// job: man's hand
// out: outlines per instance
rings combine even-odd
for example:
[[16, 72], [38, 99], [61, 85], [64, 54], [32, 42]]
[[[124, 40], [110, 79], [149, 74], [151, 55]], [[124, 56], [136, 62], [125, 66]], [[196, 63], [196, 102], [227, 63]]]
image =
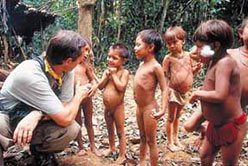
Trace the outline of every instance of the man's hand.
[[13, 138], [14, 142], [17, 142], [19, 146], [20, 145], [25, 144], [30, 142], [32, 138], [33, 132], [37, 125], [39, 121], [42, 117], [42, 113], [39, 111], [31, 111], [30, 113], [19, 122], [14, 132]]
[[80, 98], [81, 101], [85, 99], [85, 98], [89, 96], [89, 85], [88, 84], [84, 85], [80, 85], [80, 81], [78, 81], [75, 88], [75, 96], [81, 97]]

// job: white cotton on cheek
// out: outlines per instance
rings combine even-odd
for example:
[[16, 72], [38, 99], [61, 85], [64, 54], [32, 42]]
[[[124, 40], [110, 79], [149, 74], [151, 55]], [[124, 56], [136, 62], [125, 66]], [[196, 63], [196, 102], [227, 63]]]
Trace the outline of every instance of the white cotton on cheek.
[[209, 45], [207, 45], [203, 46], [203, 47], [200, 54], [201, 54], [202, 57], [211, 57], [215, 54], [214, 49], [213, 51]]

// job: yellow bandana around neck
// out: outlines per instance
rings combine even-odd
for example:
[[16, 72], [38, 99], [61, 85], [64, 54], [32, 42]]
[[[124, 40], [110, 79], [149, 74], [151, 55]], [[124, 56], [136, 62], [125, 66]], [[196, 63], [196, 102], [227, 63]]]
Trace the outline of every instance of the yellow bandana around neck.
[[62, 76], [59, 75], [54, 72], [54, 71], [48, 62], [46, 56], [44, 56], [45, 70], [45, 72], [49, 73], [56, 81], [57, 81], [59, 90], [62, 85]]

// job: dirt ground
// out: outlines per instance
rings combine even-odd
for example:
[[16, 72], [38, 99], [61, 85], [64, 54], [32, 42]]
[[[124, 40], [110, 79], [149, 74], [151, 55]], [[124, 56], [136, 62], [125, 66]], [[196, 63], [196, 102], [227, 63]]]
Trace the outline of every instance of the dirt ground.
[[[172, 153], [165, 146], [167, 142], [167, 137], [166, 137], [164, 124], [167, 117], [167, 113], [161, 120], [158, 121], [158, 130], [157, 139], [159, 150], [159, 166], [195, 166], [200, 165], [199, 159], [199, 155], [198, 150], [194, 144], [195, 141], [199, 133], [188, 133], [183, 129], [182, 125], [189, 117], [196, 108], [192, 109], [190, 104], [187, 104], [182, 115], [180, 119], [180, 128], [179, 135], [181, 142], [184, 146], [184, 150]], [[128, 87], [126, 91], [125, 98], [125, 132], [127, 139], [127, 150], [126, 155], [127, 161], [122, 165], [131, 166], [136, 165], [139, 159], [139, 134], [137, 125], [136, 120], [135, 111], [135, 103], [133, 97], [133, 76], [131, 76]], [[114, 153], [109, 156], [102, 158], [96, 156], [89, 151], [89, 143], [86, 130], [83, 125], [82, 131], [85, 141], [84, 146], [88, 151], [86, 156], [78, 156], [77, 153], [78, 150], [76, 142], [71, 142], [70, 147], [61, 153], [57, 154], [58, 160], [60, 166], [113, 166], [115, 165], [113, 161], [117, 158], [117, 153]], [[107, 131], [103, 115], [103, 106], [101, 92], [99, 90], [93, 99], [94, 107], [93, 121], [95, 133], [95, 139], [96, 145], [98, 149], [107, 148], [108, 146], [108, 140]], [[239, 166], [247, 166], [248, 160], [248, 137], [246, 137], [240, 157], [239, 162]], [[27, 157], [25, 155], [13, 155], [19, 162], [13, 165], [28, 165]], [[220, 155], [218, 155], [216, 161], [213, 165], [221, 165], [220, 160]], [[160, 101], [160, 96], [158, 88], [156, 95], [159, 103]], [[147, 163], [149, 166], [149, 153], [147, 156]], [[21, 154], [25, 154], [25, 150], [22, 149]], [[116, 135], [116, 142], [118, 146], [118, 139]], [[117, 151], [120, 148], [116, 147]], [[17, 157], [19, 156], [19, 160]]]

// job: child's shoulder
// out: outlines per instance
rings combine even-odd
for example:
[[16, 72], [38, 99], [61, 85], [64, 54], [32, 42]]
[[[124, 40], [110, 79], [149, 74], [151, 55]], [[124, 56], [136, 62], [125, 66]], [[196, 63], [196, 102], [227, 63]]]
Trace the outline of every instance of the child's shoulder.
[[122, 74], [129, 74], [130, 73], [128, 69], [123, 68], [122, 70]]
[[170, 55], [172, 54], [168, 53], [170, 54], [166, 54], [163, 59], [163, 62], [171, 60], [170, 59]]
[[235, 62], [235, 58], [234, 60], [231, 55], [227, 54], [229, 55], [227, 55], [219, 60], [218, 62], [218, 66], [219, 65], [226, 67], [230, 67], [234, 65], [237, 65], [236, 60]]

